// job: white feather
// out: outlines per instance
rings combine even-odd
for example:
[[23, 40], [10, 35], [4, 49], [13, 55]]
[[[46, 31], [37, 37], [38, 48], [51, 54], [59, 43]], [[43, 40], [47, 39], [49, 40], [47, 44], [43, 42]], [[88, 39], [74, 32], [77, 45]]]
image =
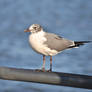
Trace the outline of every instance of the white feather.
[[58, 52], [55, 50], [51, 50], [53, 49], [48, 48], [46, 44], [44, 44], [45, 40], [46, 42], [47, 40], [44, 35], [45, 35], [45, 33], [42, 29], [42, 31], [35, 33], [31, 34], [29, 37], [29, 42], [32, 48], [37, 52], [41, 54], [47, 55], [48, 57], [48, 55], [51, 56], [56, 55]]

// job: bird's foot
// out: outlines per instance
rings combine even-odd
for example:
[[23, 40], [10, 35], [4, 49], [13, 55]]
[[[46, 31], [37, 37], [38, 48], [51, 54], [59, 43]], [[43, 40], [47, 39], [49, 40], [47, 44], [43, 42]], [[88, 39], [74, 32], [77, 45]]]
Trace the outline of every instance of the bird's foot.
[[35, 71], [40, 72], [46, 72], [45, 68], [41, 68], [43, 69], [35, 69]]
[[52, 70], [51, 69], [47, 70], [44, 69], [46, 68], [41, 68], [43, 69], [35, 69], [35, 71], [40, 72], [52, 72]]
[[35, 71], [40, 72], [43, 70], [41, 69], [35, 69]]
[[50, 69], [48, 70], [46, 71], [48, 72], [52, 72], [52, 70]]
[[46, 68], [42, 68], [42, 72], [52, 72], [52, 69], [46, 70], [44, 69]]

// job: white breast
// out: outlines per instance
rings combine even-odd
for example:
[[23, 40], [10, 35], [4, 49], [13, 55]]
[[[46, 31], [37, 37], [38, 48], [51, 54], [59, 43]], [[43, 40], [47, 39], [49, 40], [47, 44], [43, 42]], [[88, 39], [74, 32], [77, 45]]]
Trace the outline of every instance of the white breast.
[[51, 56], [56, 54], [59, 53], [55, 50], [51, 50], [50, 48], [48, 48], [46, 44], [43, 43], [48, 40], [44, 37], [45, 33], [46, 32], [40, 31], [40, 32], [31, 34], [29, 37], [29, 42], [32, 48], [37, 52], [41, 54], [47, 55], [51, 55]]

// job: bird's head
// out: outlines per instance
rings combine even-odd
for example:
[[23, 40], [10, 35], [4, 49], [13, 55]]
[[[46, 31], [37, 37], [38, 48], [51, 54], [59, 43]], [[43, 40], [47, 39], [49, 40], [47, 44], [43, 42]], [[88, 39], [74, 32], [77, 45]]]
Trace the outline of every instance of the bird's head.
[[35, 33], [41, 31], [42, 31], [42, 27], [38, 24], [32, 24], [28, 29], [24, 30], [24, 32], [28, 32]]

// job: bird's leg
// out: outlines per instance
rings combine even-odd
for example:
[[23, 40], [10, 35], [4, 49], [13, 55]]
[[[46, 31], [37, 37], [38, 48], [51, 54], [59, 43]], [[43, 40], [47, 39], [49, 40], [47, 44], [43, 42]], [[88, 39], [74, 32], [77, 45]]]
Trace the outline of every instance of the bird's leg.
[[45, 71], [45, 55], [43, 55], [43, 60], [42, 71]]
[[48, 71], [52, 71], [52, 56], [50, 56], [50, 70]]

